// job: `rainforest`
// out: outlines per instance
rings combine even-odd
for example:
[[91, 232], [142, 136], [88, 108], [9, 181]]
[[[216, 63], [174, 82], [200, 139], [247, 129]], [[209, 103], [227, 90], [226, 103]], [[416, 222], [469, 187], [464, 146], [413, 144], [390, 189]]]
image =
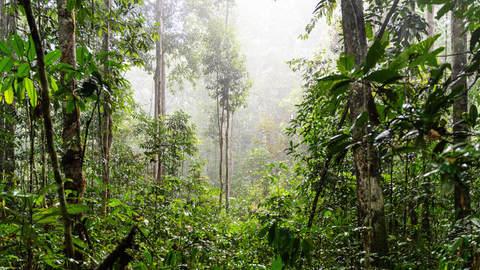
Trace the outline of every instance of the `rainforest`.
[[480, 98], [480, 0], [43, 0], [0, 0], [0, 269], [219, 269], [395, 269], [480, 269], [480, 132], [478, 106]]

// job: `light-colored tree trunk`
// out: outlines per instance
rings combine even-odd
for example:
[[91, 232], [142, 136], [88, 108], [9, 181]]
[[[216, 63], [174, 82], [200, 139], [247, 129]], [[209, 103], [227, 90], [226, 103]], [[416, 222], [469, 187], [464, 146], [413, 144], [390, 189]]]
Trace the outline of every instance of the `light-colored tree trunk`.
[[[467, 87], [467, 82], [466, 77], [463, 77], [458, 80], [457, 79], [461, 72], [465, 69], [467, 62], [467, 36], [465, 32], [466, 30], [464, 21], [456, 16], [454, 12], [451, 15], [451, 32], [452, 58], [452, 75], [454, 82], [452, 85], [452, 89], [463, 86], [463, 90], [454, 102], [453, 107], [453, 118], [454, 144], [468, 142], [469, 138], [468, 134], [469, 130], [467, 124], [462, 118], [462, 113], [468, 113], [468, 105], [469, 101]], [[454, 192], [454, 200], [455, 210], [459, 211], [458, 219], [468, 217], [471, 213], [471, 209], [470, 188], [467, 179], [459, 179], [455, 181]]]
[[[107, 201], [109, 197], [109, 193], [108, 186], [110, 182], [110, 157], [111, 149], [113, 142], [113, 118], [111, 112], [112, 107], [110, 101], [110, 97], [106, 95], [104, 102], [103, 113], [102, 154], [103, 165], [102, 172], [102, 184], [105, 186], [102, 194], [103, 200], [103, 208], [104, 213], [105, 217], [107, 213]], [[110, 23], [108, 18], [106, 21], [106, 31], [103, 31], [103, 38], [102, 51], [108, 53], [110, 44]], [[109, 79], [109, 67], [106, 65], [104, 65], [104, 78]], [[105, 4], [108, 11], [110, 13], [110, 0], [106, 0]], [[109, 13], [108, 17], [112, 16], [110, 14]]]
[[226, 143], [225, 152], [225, 178], [226, 182], [225, 191], [225, 196], [226, 210], [228, 210], [229, 206], [230, 186], [230, 175], [229, 164], [230, 166], [229, 159], [229, 142], [230, 118], [230, 111], [228, 108], [228, 104], [227, 107], [226, 123], [225, 134], [225, 145]]
[[[81, 140], [80, 127], [80, 111], [77, 105], [72, 111], [67, 113], [67, 96], [64, 96], [62, 104], [63, 114], [63, 131], [62, 136], [64, 148], [64, 153], [62, 157], [62, 163], [65, 177], [72, 180], [65, 183], [65, 189], [70, 189], [75, 193], [70, 195], [68, 199], [70, 203], [78, 203], [83, 195], [85, 180], [82, 168], [83, 162], [82, 163], [83, 146]], [[59, 62], [68, 64], [74, 68], [76, 67], [75, 23], [74, 16], [74, 10], [67, 11], [67, 0], [57, 0], [59, 47], [62, 54]], [[61, 73], [60, 83], [70, 90], [74, 96], [78, 96], [75, 87], [75, 77], [69, 81], [65, 82], [66, 71]]]
[[[73, 259], [75, 258], [75, 252], [72, 237], [71, 224], [66, 205], [66, 201], [62, 177], [60, 172], [60, 168], [54, 144], [54, 136], [52, 120], [50, 113], [50, 106], [42, 106], [42, 111], [46, 135], [47, 144], [54, 173], [54, 177], [57, 187], [57, 193], [59, 198], [60, 210], [64, 227], [64, 233], [67, 257]], [[41, 86], [41, 96], [44, 104], [50, 104], [49, 88], [45, 66], [43, 50], [39, 34], [35, 23], [30, 1], [31, 0], [24, 0], [23, 2], [28, 23], [32, 36], [35, 47], [37, 58], [37, 65], [39, 78]], [[72, 270], [76, 270], [78, 266], [74, 263], [68, 261], [69, 269]]]
[[[156, 8], [156, 14], [155, 18], [157, 23], [159, 24], [158, 29], [158, 37], [156, 41], [156, 68], [154, 77], [155, 83], [155, 114], [154, 119], [158, 121], [160, 119], [165, 115], [165, 91], [164, 80], [165, 74], [164, 68], [163, 35], [163, 0], [157, 0], [155, 10]], [[155, 159], [155, 171], [154, 175], [158, 183], [162, 182], [163, 173], [162, 158], [157, 155]]]
[[[368, 121], [362, 125], [356, 125], [353, 131], [353, 141], [358, 143], [358, 147], [354, 148], [353, 152], [359, 204], [358, 208], [360, 223], [363, 227], [372, 229], [366, 229], [362, 230], [363, 245], [366, 255], [366, 267], [370, 266], [369, 254], [377, 253], [379, 257], [387, 255], [388, 251], [387, 237], [384, 208], [383, 191], [381, 185], [381, 173], [378, 155], [378, 151], [370, 142], [368, 134], [371, 133], [371, 123]], [[354, 66], [359, 69], [366, 56], [367, 48], [365, 25], [362, 0], [341, 0], [343, 32], [346, 56], [351, 55], [355, 56]], [[349, 89], [350, 119], [353, 124], [363, 112], [370, 114], [368, 103], [372, 97], [370, 88], [360, 83], [353, 83]], [[388, 267], [387, 262], [381, 260], [377, 260], [373, 263], [382, 267]]]

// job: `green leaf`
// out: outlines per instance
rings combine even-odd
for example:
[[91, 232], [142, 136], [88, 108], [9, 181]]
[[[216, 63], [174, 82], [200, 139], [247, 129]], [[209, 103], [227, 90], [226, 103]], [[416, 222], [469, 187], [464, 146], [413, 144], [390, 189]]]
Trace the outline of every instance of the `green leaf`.
[[12, 57], [6, 57], [0, 61], [0, 73], [5, 72], [10, 72], [11, 69], [13, 65], [14, 61]]
[[373, 32], [371, 22], [370, 24], [369, 22], [365, 24], [366, 36], [368, 39], [372, 39], [373, 37]]
[[14, 75], [11, 75], [6, 78], [5, 79], [3, 84], [2, 89], [1, 91], [3, 92], [7, 90], [9, 88], [11, 88], [14, 81]]
[[79, 108], [81, 111], [85, 111], [86, 109], [86, 105], [83, 100], [79, 99], [76, 99], [76, 104]]
[[69, 12], [73, 10], [76, 4], [76, 1], [74, 0], [67, 0], [67, 11]]
[[346, 57], [340, 57], [338, 61], [337, 59], [337, 65], [340, 71], [344, 72], [348, 71], [352, 71], [354, 67], [354, 63], [355, 57], [354, 55], [350, 55]]
[[399, 73], [397, 71], [386, 69], [388, 70], [381, 70], [375, 71], [370, 74], [366, 77], [365, 76], [365, 80], [373, 81], [378, 83], [383, 84], [388, 81], [392, 78], [401, 78]]
[[471, 125], [472, 129], [473, 128], [476, 126], [476, 122], [478, 118], [478, 112], [477, 108], [473, 103], [470, 107], [469, 118]]
[[116, 62], [112, 60], [107, 60], [103, 62], [106, 66], [113, 67], [121, 68], [121, 65]]
[[385, 48], [388, 43], [383, 44], [381, 41], [375, 40], [374, 42], [368, 51], [365, 62], [364, 69], [365, 70], [363, 70], [365, 74], [373, 67], [377, 64], [378, 60], [385, 54]]
[[437, 16], [435, 17], [438, 21], [439, 20], [449, 11], [454, 7], [456, 1], [452, 2], [453, 1], [447, 1], [443, 7], [438, 11], [437, 12]]
[[45, 66], [47, 66], [47, 67], [51, 65], [61, 57], [61, 51], [57, 50], [56, 50], [48, 53], [45, 57]]
[[4, 52], [7, 55], [11, 56], [12, 52], [10, 48], [10, 47], [7, 42], [3, 41], [0, 41], [0, 50]]
[[470, 47], [470, 51], [473, 53], [477, 43], [480, 41], [480, 27], [479, 27], [471, 34]]
[[48, 77], [50, 87], [54, 92], [58, 91], [58, 87], [55, 80], [52, 76], [51, 76]]
[[269, 225], [268, 223], [266, 226], [262, 228], [258, 234], [258, 238], [262, 239], [266, 234], [269, 230], [271, 228], [267, 225]]
[[36, 53], [32, 37], [29, 34], [29, 40], [24, 42], [25, 47], [26, 49], [26, 53], [27, 59], [31, 62], [35, 60]]
[[71, 100], [68, 100], [66, 109], [67, 113], [68, 113], [72, 112], [75, 108], [75, 102], [73, 98], [69, 99]]
[[307, 260], [310, 265], [312, 264], [312, 256], [311, 251], [313, 247], [306, 239], [304, 239], [301, 244], [303, 253], [304, 253]]
[[16, 54], [19, 58], [23, 58], [24, 56], [24, 45], [23, 41], [19, 35], [17, 34], [15, 34], [15, 35], [11, 37], [11, 44]]
[[21, 103], [25, 98], [26, 97], [25, 92], [23, 85], [23, 80], [19, 81], [19, 79], [16, 79], [15, 82], [15, 94], [17, 98], [17, 102]]
[[24, 77], [28, 76], [28, 75], [30, 71], [30, 64], [28, 63], [24, 63], [22, 64], [21, 64], [15, 76], [18, 78], [19, 77]]
[[90, 211], [90, 209], [87, 205], [83, 204], [67, 204], [67, 209], [68, 213], [72, 215], [77, 214], [84, 212]]
[[330, 76], [325, 76], [317, 80], [317, 82], [336, 81], [348, 79], [351, 79], [347, 76], [343, 75], [328, 75]]
[[275, 221], [269, 229], [268, 236], [268, 241], [269, 245], [273, 245], [272, 244], [275, 238], [276, 228], [277, 226]]
[[32, 81], [28, 78], [24, 78], [23, 83], [25, 89], [30, 99], [30, 104], [33, 106], [31, 107], [36, 107], [38, 99], [36, 90], [35, 89]]
[[115, 207], [122, 204], [123, 203], [119, 200], [115, 198], [109, 200], [110, 202], [108, 204], [109, 207]]
[[13, 88], [10, 86], [4, 93], [6, 103], [8, 104], [12, 104], [13, 103], [13, 99], [14, 95]]
[[461, 244], [462, 244], [463, 238], [457, 238], [457, 239], [453, 245], [451, 246], [450, 246], [449, 250], [449, 254], [452, 255], [456, 252]]
[[284, 265], [282, 261], [281, 257], [277, 257], [272, 263], [271, 268], [271, 270], [282, 270]]
[[87, 58], [88, 53], [89, 54], [88, 50], [84, 47], [78, 47], [76, 51], [76, 59], [79, 66], [84, 66], [86, 62]]

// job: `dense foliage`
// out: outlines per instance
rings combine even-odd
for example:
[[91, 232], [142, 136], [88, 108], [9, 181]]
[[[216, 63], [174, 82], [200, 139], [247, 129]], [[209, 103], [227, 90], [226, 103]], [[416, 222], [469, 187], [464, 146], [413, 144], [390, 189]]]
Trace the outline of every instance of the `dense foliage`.
[[[310, 59], [307, 55], [279, 64], [276, 57], [286, 48], [272, 45], [266, 53], [241, 47], [235, 16], [237, 10], [234, 1], [213, 1], [167, 0], [156, 3], [137, 1], [67, 1], [64, 9], [74, 15], [74, 65], [63, 62], [58, 26], [64, 14], [54, 7], [58, 2], [38, 0], [31, 2], [41, 40], [37, 40], [28, 21], [30, 0], [0, 2], [0, 268], [30, 269], [100, 269], [111, 260], [112, 269], [256, 269], [354, 269], [369, 268], [404, 269], [480, 269], [479, 165], [480, 147], [478, 136], [478, 83], [480, 64], [479, 1], [422, 0], [366, 1], [361, 12], [367, 47], [364, 61], [345, 53], [349, 44], [340, 45], [349, 37], [345, 29], [346, 18], [339, 17], [337, 11], [346, 9], [343, 1], [316, 1], [309, 11], [314, 13], [303, 34], [293, 31], [293, 38], [305, 43], [326, 19], [329, 39]], [[168, 114], [153, 116], [133, 97], [136, 91], [124, 75], [138, 68], [153, 73], [153, 58], [163, 57], [167, 74], [160, 76], [176, 99], [166, 103], [185, 110], [168, 110]], [[367, 195], [367, 218], [362, 220], [358, 151], [366, 148], [369, 177], [378, 166], [381, 179], [379, 196]], [[372, 202], [382, 204], [388, 248], [382, 256], [374, 250], [377, 223], [372, 225]], [[63, 177], [64, 186], [56, 182], [56, 163], [65, 174], [73, 159], [81, 161], [80, 175], [84, 178], [80, 189], [65, 189], [78, 183]], [[65, 139], [71, 130], [64, 126], [72, 111], [80, 118], [78, 146]], [[352, 92], [367, 88], [364, 109], [357, 117], [351, 117], [355, 108]], [[45, 106], [52, 110], [53, 126], [48, 127]], [[161, 56], [154, 52], [155, 40], [165, 46]], [[67, 154], [73, 146], [81, 153], [69, 160]], [[291, 67], [291, 71], [269, 67], [268, 63]], [[74, 243], [75, 254], [68, 254], [68, 238]], [[50, 101], [42, 100], [41, 92], [49, 89]], [[53, 135], [54, 149], [47, 143], [49, 132]], [[282, 26], [282, 35], [290, 35], [290, 28]], [[55, 151], [61, 158], [59, 163], [50, 157]], [[190, 97], [201, 107], [194, 112]], [[41, 81], [44, 66], [48, 85]], [[294, 78], [293, 72], [301, 73], [302, 82]], [[163, 25], [153, 21], [161, 14]], [[44, 62], [36, 53], [44, 51]], [[358, 141], [358, 130], [366, 131]], [[428, 26], [436, 26], [435, 35]], [[104, 124], [113, 124], [110, 132]], [[468, 101], [459, 105], [462, 96]], [[113, 139], [110, 149], [107, 136]]]

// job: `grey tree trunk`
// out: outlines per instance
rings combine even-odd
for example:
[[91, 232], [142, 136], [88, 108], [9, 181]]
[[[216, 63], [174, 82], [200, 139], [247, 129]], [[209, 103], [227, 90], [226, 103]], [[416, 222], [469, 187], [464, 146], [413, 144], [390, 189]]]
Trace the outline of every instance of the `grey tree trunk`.
[[[109, 197], [109, 193], [108, 186], [110, 182], [110, 169], [109, 171], [111, 149], [113, 141], [113, 118], [111, 114], [111, 108], [110, 97], [106, 95], [104, 102], [103, 116], [102, 151], [103, 166], [102, 173], [102, 183], [105, 187], [102, 195], [104, 203], [103, 204], [103, 210], [106, 217], [107, 211], [107, 201]], [[110, 44], [110, 24], [108, 18], [106, 24], [106, 31], [103, 31], [103, 38], [102, 51], [108, 53]], [[104, 77], [109, 80], [109, 68], [106, 64], [104, 67]], [[106, 0], [105, 4], [108, 11], [110, 14], [110, 0]]]
[[[453, 117], [454, 143], [468, 142], [469, 138], [468, 133], [468, 127], [462, 118], [462, 114], [468, 112], [468, 103], [469, 103], [466, 77], [462, 77], [456, 80], [461, 75], [460, 73], [465, 69], [467, 62], [467, 57], [465, 52], [467, 51], [467, 35], [464, 34], [465, 28], [465, 22], [461, 19], [456, 17], [454, 11], [451, 16], [451, 26], [452, 62], [452, 76], [455, 81], [452, 85], [452, 89], [463, 85], [464, 89], [455, 101], [453, 105]], [[470, 189], [468, 179], [456, 179], [459, 181], [455, 181], [454, 192], [454, 201], [455, 209], [460, 211], [458, 217], [459, 219], [467, 217], [471, 214], [471, 208]]]
[[[159, 24], [158, 33], [158, 38], [156, 41], [156, 68], [154, 77], [155, 83], [154, 85], [155, 89], [155, 108], [154, 112], [155, 114], [154, 119], [158, 120], [162, 118], [165, 114], [165, 102], [164, 71], [164, 63], [163, 56], [164, 58], [163, 45], [163, 0], [156, 0], [156, 14], [155, 18], [157, 23]], [[154, 174], [159, 184], [162, 180], [163, 170], [161, 159], [162, 158], [157, 156], [155, 162], [155, 172]]]
[[[378, 151], [369, 141], [368, 136], [371, 130], [371, 123], [366, 123], [355, 127], [353, 131], [353, 140], [359, 142], [358, 147], [354, 148], [353, 152], [357, 185], [357, 191], [359, 203], [359, 218], [360, 224], [364, 227], [369, 227], [372, 229], [362, 231], [363, 247], [367, 254], [366, 263], [367, 268], [370, 264], [369, 255], [373, 253], [377, 253], [379, 257], [384, 256], [388, 254], [387, 234], [385, 219], [383, 192], [381, 184], [381, 172], [379, 164]], [[355, 55], [354, 67], [359, 68], [366, 57], [367, 47], [365, 25], [362, 0], [341, 0], [344, 42], [345, 46], [345, 55]], [[370, 114], [368, 103], [371, 98], [371, 90], [363, 84], [359, 83], [351, 84], [349, 91], [350, 119], [353, 124], [363, 112]], [[375, 260], [374, 265], [388, 268], [388, 262], [381, 260]]]
[[226, 210], [228, 210], [229, 206], [230, 185], [230, 181], [229, 158], [229, 139], [230, 119], [230, 111], [231, 110], [227, 109], [226, 123], [225, 136], [225, 145], [226, 143], [225, 152], [225, 178], [226, 182], [225, 191], [225, 196]]

